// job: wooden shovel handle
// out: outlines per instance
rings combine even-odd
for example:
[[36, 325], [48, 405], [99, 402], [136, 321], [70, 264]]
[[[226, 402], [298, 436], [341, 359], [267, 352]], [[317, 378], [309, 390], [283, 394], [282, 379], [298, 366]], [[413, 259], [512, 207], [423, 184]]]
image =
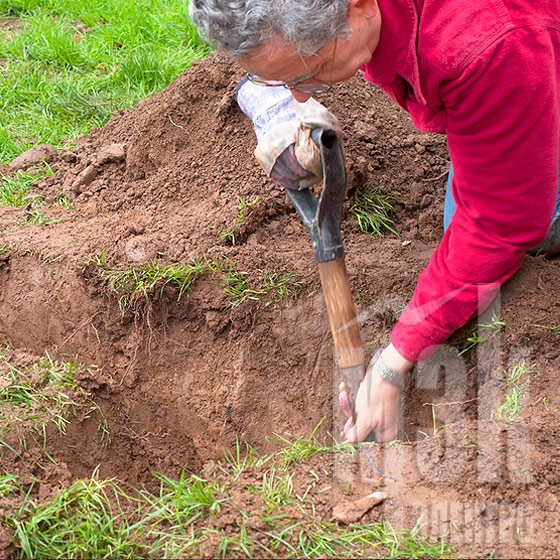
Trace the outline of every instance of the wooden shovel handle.
[[363, 365], [365, 360], [355, 309], [350, 289], [344, 257], [329, 261], [318, 263], [319, 271], [336, 352], [338, 367], [343, 368], [352, 367]]
[[365, 356], [362, 344], [354, 305], [349, 284], [344, 258], [344, 256], [334, 260], [318, 263], [319, 271], [336, 352], [336, 361], [346, 385], [352, 413], [355, 419], [355, 399], [359, 385], [365, 374]]

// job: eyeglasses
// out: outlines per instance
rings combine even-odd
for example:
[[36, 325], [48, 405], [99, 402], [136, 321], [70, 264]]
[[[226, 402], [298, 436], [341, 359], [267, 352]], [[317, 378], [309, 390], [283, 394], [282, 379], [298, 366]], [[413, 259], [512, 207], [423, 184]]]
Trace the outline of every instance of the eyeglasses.
[[324, 93], [332, 89], [330, 84], [311, 83], [303, 84], [302, 82], [312, 77], [310, 75], [302, 78], [294, 82], [285, 82], [273, 80], [266, 80], [255, 75], [249, 73], [245, 75], [249, 81], [256, 85], [264, 87], [280, 87], [306, 94], [315, 94]]
[[313, 77], [313, 74], [309, 74], [299, 79], [292, 82], [285, 82], [274, 80], [267, 80], [250, 73], [246, 74], [247, 79], [254, 84], [263, 87], [283, 87], [283, 88], [306, 94], [318, 94], [328, 92], [331, 88], [332, 75], [336, 53], [337, 41], [336, 39], [335, 42], [332, 58], [328, 84], [322, 83], [302, 83]]

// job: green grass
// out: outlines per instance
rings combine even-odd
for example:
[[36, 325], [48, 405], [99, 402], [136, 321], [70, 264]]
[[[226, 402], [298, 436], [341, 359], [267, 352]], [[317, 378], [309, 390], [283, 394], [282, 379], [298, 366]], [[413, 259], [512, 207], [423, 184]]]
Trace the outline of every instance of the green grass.
[[188, 3], [177, 0], [103, 0], [94, 3], [77, 0], [0, 0], [0, 16], [17, 18], [18, 29], [3, 33], [0, 42], [0, 162], [9, 161], [36, 143], [49, 143], [59, 148], [72, 146], [74, 139], [88, 132], [90, 128], [103, 126], [115, 110], [131, 108], [141, 100], [166, 87], [196, 59], [204, 57], [210, 50], [199, 39], [188, 16]]
[[259, 277], [253, 278], [247, 272], [236, 270], [232, 262], [227, 268], [218, 266], [214, 271], [222, 271], [221, 282], [223, 292], [229, 300], [232, 306], [236, 307], [247, 301], [259, 302], [264, 307], [279, 307], [283, 303], [289, 305], [290, 301], [295, 301], [299, 295], [305, 288], [304, 282], [298, 279], [293, 271], [284, 274], [266, 270], [257, 270]]
[[236, 221], [232, 229], [228, 231], [224, 231], [220, 233], [219, 238], [227, 240], [234, 247], [236, 243], [236, 238], [235, 236], [237, 231], [245, 221], [248, 207], [254, 206], [259, 203], [259, 198], [257, 195], [252, 201], [246, 202], [243, 198], [239, 198], [238, 205], [238, 213], [236, 217]]
[[0, 446], [18, 455], [27, 450], [30, 440], [36, 443], [50, 459], [46, 446], [48, 425], [54, 425], [60, 434], [64, 435], [71, 418], [79, 416], [84, 419], [94, 414], [99, 418], [100, 443], [105, 444], [110, 441], [109, 433], [105, 417], [88, 392], [78, 386], [76, 382], [77, 375], [83, 372], [86, 368], [77, 362], [56, 362], [48, 355], [30, 367], [18, 367], [10, 363], [3, 353], [0, 357]]
[[304, 282], [297, 279], [294, 272], [279, 273], [268, 270], [258, 272], [258, 278], [253, 278], [246, 272], [237, 270], [233, 262], [229, 261], [223, 264], [214, 259], [199, 260], [193, 257], [186, 265], [176, 263], [164, 264], [159, 257], [143, 265], [126, 268], [112, 267], [107, 263], [106, 254], [103, 252], [85, 259], [84, 266], [93, 267], [116, 296], [122, 311], [134, 306], [138, 302], [150, 301], [153, 297], [158, 298], [162, 296], [164, 288], [169, 285], [178, 288], [178, 300], [187, 293], [198, 279], [209, 273], [219, 276], [219, 281], [212, 280], [212, 283], [220, 285], [224, 294], [234, 308], [247, 301], [256, 301], [263, 307], [278, 307], [296, 300], [298, 296], [305, 288]]
[[265, 503], [267, 510], [275, 511], [278, 507], [287, 505], [295, 501], [293, 482], [293, 473], [285, 473], [271, 469], [264, 473], [260, 484], [254, 485], [248, 485], [247, 488], [250, 492], [254, 492], [261, 496]]
[[156, 294], [161, 296], [166, 285], [173, 285], [179, 289], [178, 299], [188, 291], [197, 278], [209, 270], [209, 266], [194, 259], [187, 265], [181, 265], [177, 263], [165, 264], [157, 258], [144, 265], [127, 268], [110, 267], [107, 263], [104, 251], [85, 260], [84, 265], [94, 267], [101, 278], [106, 281], [110, 289], [118, 298], [119, 305], [123, 311], [139, 300], [149, 300], [151, 295]]
[[121, 506], [123, 502], [130, 507], [131, 499], [118, 484], [111, 480], [101, 481], [94, 477], [89, 480], [78, 480], [53, 500], [37, 507], [31, 503], [25, 508], [29, 515], [24, 515], [22, 519], [12, 519], [21, 557], [26, 558], [137, 558], [142, 557], [148, 548], [141, 540], [145, 528], [134, 524], [131, 519], [132, 514], [123, 510]]
[[[44, 163], [43, 167], [39, 171], [33, 172], [25, 172], [21, 171], [14, 175], [3, 175], [0, 179], [0, 205], [5, 206], [10, 206], [18, 208], [25, 208], [25, 218], [21, 220], [16, 220], [17, 225], [24, 226], [38, 225], [39, 226], [47, 226], [62, 221], [59, 219], [52, 219], [45, 216], [44, 211], [46, 207], [43, 197], [39, 194], [32, 192], [37, 182], [46, 177], [54, 173], [48, 164]], [[62, 193], [57, 198], [55, 204], [68, 209], [72, 209], [72, 205]], [[70, 218], [63, 218], [67, 220]]]
[[268, 270], [266, 271], [260, 271], [263, 276], [263, 280], [264, 286], [263, 290], [264, 294], [264, 307], [271, 306], [278, 307], [283, 302], [295, 301], [305, 287], [304, 282], [298, 279], [293, 271], [284, 274], [276, 273]]
[[39, 265], [46, 264], [53, 264], [58, 262], [64, 257], [61, 255], [48, 255], [34, 249], [19, 249], [5, 244], [0, 246], [0, 255], [11, 255], [17, 258], [31, 257], [36, 258]]
[[239, 305], [249, 300], [258, 302], [261, 291], [257, 289], [252, 288], [250, 282], [249, 273], [237, 270], [232, 266], [227, 269], [222, 269], [221, 284], [223, 288], [223, 292], [227, 297], [234, 307]]
[[517, 420], [523, 403], [525, 398], [525, 389], [529, 383], [529, 376], [534, 373], [537, 364], [527, 365], [524, 361], [512, 368], [511, 372], [505, 372], [507, 376], [503, 379], [506, 383], [505, 402], [499, 406], [497, 410], [490, 415], [492, 419], [507, 421], [512, 422]]
[[0, 205], [18, 207], [37, 206], [43, 202], [40, 196], [31, 192], [35, 182], [45, 177], [47, 173], [29, 173], [21, 172], [13, 176], [3, 175], [0, 181]]
[[[36, 208], [31, 208], [26, 211], [26, 217], [24, 221], [18, 222], [18, 225], [25, 226], [47, 226], [58, 223], [63, 220], [49, 218], [45, 216], [44, 211]], [[66, 221], [69, 218], [65, 218]]]
[[0, 497], [5, 497], [14, 492], [18, 489], [18, 477], [11, 474], [6, 473], [0, 476]]
[[213, 480], [209, 481], [195, 475], [186, 476], [185, 470], [178, 481], [159, 474], [154, 475], [162, 482], [159, 500], [157, 502], [158, 506], [163, 506], [166, 513], [163, 517], [169, 522], [178, 523], [182, 525], [188, 525], [209, 515], [214, 517], [220, 512], [222, 504], [231, 499], [226, 493], [219, 480]]
[[541, 329], [549, 331], [556, 335], [560, 335], [560, 324], [559, 324], [555, 321], [554, 321], [549, 325], [545, 325], [537, 324], [534, 326], [541, 328]]
[[490, 337], [506, 330], [509, 326], [506, 322], [498, 320], [497, 316], [493, 313], [491, 321], [487, 324], [475, 324], [470, 334], [466, 339], [459, 342], [456, 345], [459, 350], [458, 355], [460, 356], [468, 352], [469, 352], [479, 344], [488, 341]]
[[[321, 510], [325, 492], [331, 491], [332, 463], [325, 460], [318, 475], [312, 469], [312, 457], [338, 453], [353, 454], [356, 450], [348, 444], [321, 445], [313, 437], [301, 438], [287, 435], [278, 440], [282, 445], [276, 452], [263, 457], [247, 446], [243, 451], [239, 444], [208, 478], [183, 472], [178, 480], [155, 473], [161, 487], [157, 493], [138, 490], [116, 480], [99, 480], [95, 473], [91, 479], [77, 481], [53, 499], [41, 504], [20, 489], [15, 479], [6, 479], [6, 493], [21, 492], [25, 503], [4, 515], [4, 524], [14, 528], [18, 558], [178, 558], [191, 557], [242, 558], [392, 557], [405, 558], [444, 558], [457, 557], [443, 538], [435, 540], [421, 536], [421, 520], [411, 529], [395, 529], [386, 518], [379, 522], [344, 526], [328, 520]], [[297, 473], [308, 473], [309, 482], [305, 492], [297, 494], [295, 482]]]
[[369, 235], [381, 237], [388, 231], [396, 235], [398, 235], [393, 226], [394, 224], [392, 217], [394, 211], [393, 204], [399, 197], [380, 187], [374, 187], [365, 185], [358, 188], [355, 193], [354, 202], [350, 210], [357, 222], [360, 231]]
[[324, 418], [314, 429], [308, 438], [298, 437], [291, 435], [287, 437], [277, 434], [267, 437], [268, 442], [277, 442], [281, 447], [273, 456], [278, 463], [281, 470], [288, 471], [293, 467], [298, 465], [305, 460], [317, 455], [322, 457], [333, 452], [344, 453], [353, 453], [354, 448], [344, 443], [337, 443], [335, 442], [331, 445], [326, 445], [318, 442], [315, 437], [317, 431], [323, 422]]

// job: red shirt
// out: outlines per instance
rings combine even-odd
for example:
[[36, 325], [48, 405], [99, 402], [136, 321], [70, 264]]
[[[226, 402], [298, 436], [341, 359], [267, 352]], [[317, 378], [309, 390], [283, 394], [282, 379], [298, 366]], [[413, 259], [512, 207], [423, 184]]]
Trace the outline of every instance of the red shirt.
[[365, 79], [380, 86], [402, 107], [410, 113], [416, 127], [423, 131], [446, 133], [454, 171], [452, 190], [457, 208], [450, 225], [427, 267], [421, 274], [413, 297], [392, 332], [392, 342], [401, 355], [412, 361], [424, 360], [457, 329], [489, 305], [500, 286], [519, 269], [526, 251], [546, 238], [557, 198], [560, 148], [560, 0], [378, 0], [382, 17], [380, 42], [371, 61], [363, 67]]

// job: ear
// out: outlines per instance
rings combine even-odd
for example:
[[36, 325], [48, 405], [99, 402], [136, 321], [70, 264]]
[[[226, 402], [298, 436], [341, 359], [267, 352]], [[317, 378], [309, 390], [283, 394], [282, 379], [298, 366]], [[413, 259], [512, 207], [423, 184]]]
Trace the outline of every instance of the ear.
[[361, 17], [369, 18], [376, 17], [379, 10], [377, 0], [350, 0], [348, 7], [348, 12], [349, 16], [358, 15]]

